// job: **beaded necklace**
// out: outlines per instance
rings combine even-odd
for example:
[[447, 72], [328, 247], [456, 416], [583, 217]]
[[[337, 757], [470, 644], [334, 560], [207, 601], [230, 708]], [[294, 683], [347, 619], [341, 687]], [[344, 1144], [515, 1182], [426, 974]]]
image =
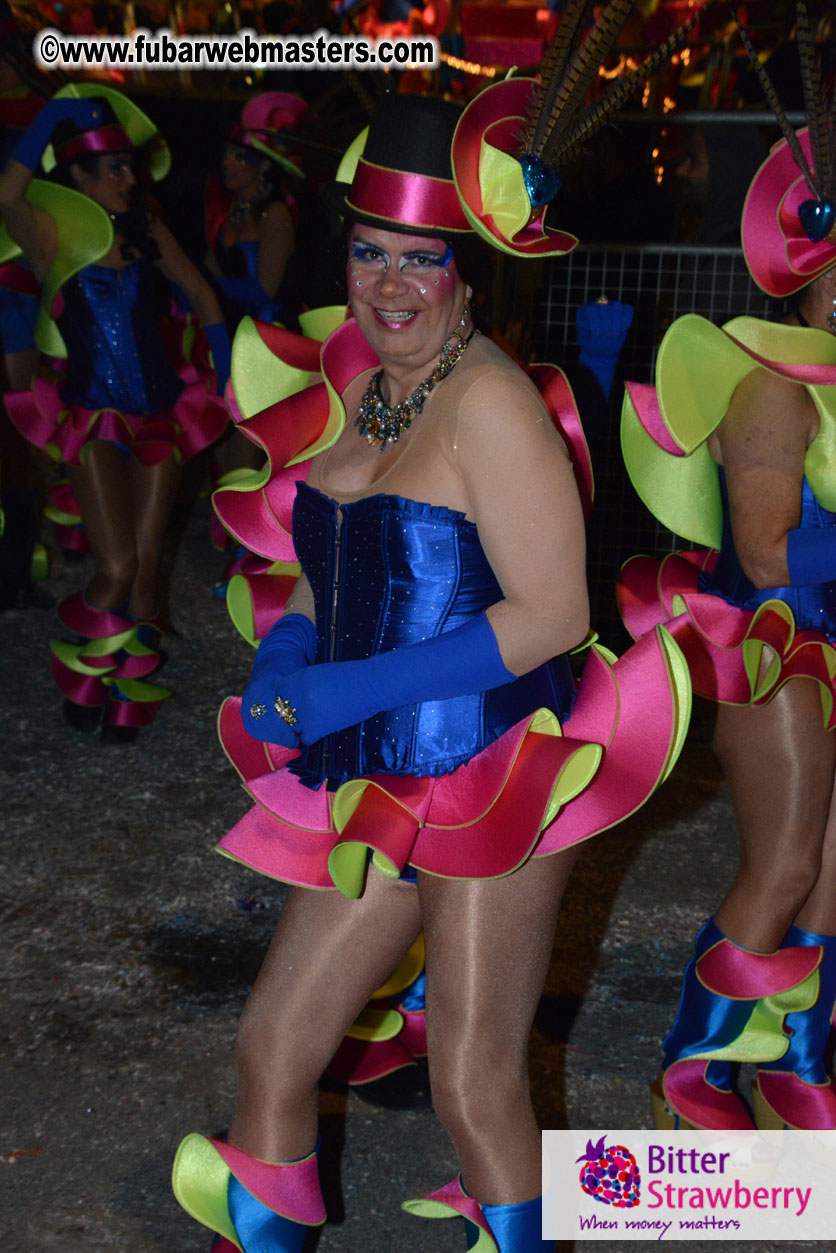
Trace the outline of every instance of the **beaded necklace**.
[[404, 431], [410, 427], [414, 418], [422, 413], [427, 398], [435, 386], [452, 371], [473, 338], [475, 328], [465, 337], [463, 333], [469, 316], [469, 302], [450, 339], [444, 344], [434, 370], [410, 395], [393, 407], [388, 406], [381, 396], [380, 387], [383, 369], [373, 376], [361, 400], [355, 426], [371, 447], [378, 447], [382, 453], [389, 444], [396, 443]]
[[244, 222], [250, 214], [256, 217], [264, 217], [266, 202], [266, 197], [260, 190], [255, 196], [235, 202], [228, 214], [228, 220], [238, 224]]

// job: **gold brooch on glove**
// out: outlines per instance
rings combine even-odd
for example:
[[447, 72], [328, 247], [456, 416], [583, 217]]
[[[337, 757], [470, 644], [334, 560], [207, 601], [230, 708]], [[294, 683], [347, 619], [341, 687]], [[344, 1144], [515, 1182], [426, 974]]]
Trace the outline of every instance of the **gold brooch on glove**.
[[283, 721], [291, 727], [295, 726], [298, 720], [295, 708], [287, 701], [282, 698], [277, 696], [274, 702], [274, 707], [276, 712]]

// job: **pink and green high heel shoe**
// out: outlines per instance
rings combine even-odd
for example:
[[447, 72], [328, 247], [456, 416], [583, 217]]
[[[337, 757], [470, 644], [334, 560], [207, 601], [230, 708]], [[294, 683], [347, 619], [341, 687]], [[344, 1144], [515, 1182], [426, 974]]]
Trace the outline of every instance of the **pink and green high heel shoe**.
[[219, 1235], [212, 1253], [267, 1253], [300, 1253], [309, 1228], [323, 1225], [326, 1216], [318, 1176], [316, 1151], [299, 1160], [283, 1163], [263, 1162], [218, 1139], [191, 1133], [179, 1145], [172, 1172], [172, 1185], [176, 1199], [191, 1217]]
[[462, 1218], [465, 1224], [466, 1248], [474, 1253], [554, 1253], [555, 1242], [542, 1238], [542, 1197], [511, 1205], [493, 1205], [481, 1204], [468, 1194], [460, 1177], [425, 1197], [404, 1202], [401, 1207], [407, 1212], [424, 1218]]
[[785, 1015], [808, 1008], [815, 1001], [822, 950], [819, 946], [791, 946], [770, 954], [755, 953], [734, 945], [710, 919], [697, 935], [693, 959], [686, 968], [678, 1013], [673, 1027], [664, 1043], [663, 1075], [651, 1088], [656, 1126], [660, 1129], [755, 1130], [748, 1110], [731, 1085], [731, 1066], [737, 1062], [775, 1062], [786, 1054], [789, 1040], [782, 1027]]
[[[816, 997], [809, 1006], [788, 1014], [784, 1021], [784, 1028], [789, 1034], [788, 1048], [782, 1057], [759, 1067], [753, 1093], [756, 1125], [761, 1129], [780, 1128], [819, 1131], [836, 1129], [836, 1085], [825, 1069], [824, 1060], [836, 999], [836, 937], [812, 933], [793, 926], [785, 939], [785, 945], [820, 949], [823, 955], [817, 974]], [[824, 1154], [829, 1165], [834, 1163], [836, 1156], [831, 1149]]]

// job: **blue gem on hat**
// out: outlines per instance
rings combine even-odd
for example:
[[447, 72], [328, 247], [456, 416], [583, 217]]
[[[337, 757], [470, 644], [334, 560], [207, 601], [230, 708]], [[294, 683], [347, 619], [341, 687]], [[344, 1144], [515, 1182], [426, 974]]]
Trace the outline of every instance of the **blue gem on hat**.
[[557, 170], [546, 164], [538, 157], [532, 154], [527, 154], [520, 159], [526, 191], [533, 208], [538, 210], [550, 202], [557, 193], [561, 185], [561, 179]]
[[830, 232], [836, 221], [836, 204], [828, 198], [818, 200], [810, 199], [801, 203], [798, 208], [798, 215], [802, 228], [809, 239], [815, 243], [821, 242]]

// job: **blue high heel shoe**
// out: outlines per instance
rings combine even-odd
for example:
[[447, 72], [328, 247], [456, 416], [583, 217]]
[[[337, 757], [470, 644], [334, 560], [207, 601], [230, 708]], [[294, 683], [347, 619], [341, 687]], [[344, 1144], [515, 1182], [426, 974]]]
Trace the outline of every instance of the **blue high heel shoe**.
[[651, 1087], [656, 1125], [660, 1129], [754, 1130], [754, 1125], [740, 1097], [730, 1088], [731, 1064], [735, 1062], [771, 1062], [783, 1057], [789, 1041], [781, 1026], [788, 1012], [808, 1007], [815, 998], [821, 949], [807, 946], [786, 947], [771, 954], [755, 953], [733, 944], [710, 919], [696, 937], [694, 956], [686, 969], [677, 1017], [665, 1043], [662, 1079]]
[[[836, 999], [836, 937], [812, 933], [793, 926], [784, 941], [785, 946], [819, 947], [824, 955], [818, 970], [818, 995], [808, 1008], [787, 1014], [783, 1026], [790, 1036], [787, 1050], [783, 1057], [759, 1067], [753, 1094], [756, 1124], [760, 1128], [785, 1128], [807, 1130], [836, 1130], [836, 1085], [825, 1069], [824, 1060]], [[832, 1166], [834, 1154], [829, 1150], [824, 1159]]]
[[462, 1217], [465, 1224], [466, 1248], [477, 1253], [554, 1253], [554, 1241], [542, 1238], [542, 1197], [511, 1205], [494, 1205], [480, 1204], [466, 1192], [459, 1176], [449, 1184], [426, 1197], [404, 1202], [401, 1207], [408, 1213], [427, 1218], [441, 1218]]

